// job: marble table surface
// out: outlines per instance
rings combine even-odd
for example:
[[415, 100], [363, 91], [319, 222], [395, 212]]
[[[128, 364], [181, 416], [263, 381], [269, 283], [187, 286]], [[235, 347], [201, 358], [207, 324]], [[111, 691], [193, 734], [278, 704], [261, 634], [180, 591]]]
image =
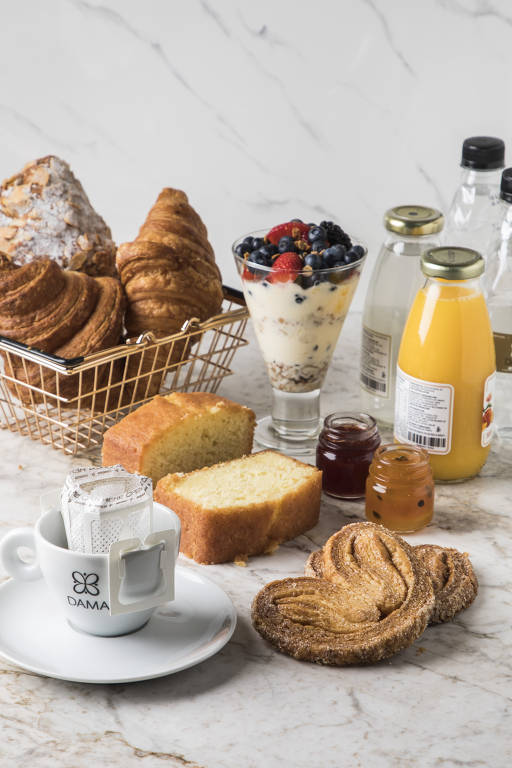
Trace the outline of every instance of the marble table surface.
[[[323, 500], [320, 524], [307, 534], [280, 547], [273, 555], [252, 558], [244, 568], [236, 565], [204, 566], [188, 563], [188, 567], [203, 570], [231, 596], [239, 616], [234, 638], [218, 655], [189, 670], [157, 680], [125, 685], [90, 685], [67, 683], [30, 674], [0, 660], [0, 766], [28, 764], [37, 768], [115, 766], [225, 768], [294, 766], [396, 768], [443, 766], [510, 766], [512, 758], [511, 716], [512, 686], [511, 638], [512, 451], [495, 445], [482, 475], [465, 484], [437, 487], [434, 524], [407, 539], [414, 543], [439, 543], [469, 552], [481, 586], [476, 602], [451, 623], [429, 628], [413, 646], [388, 661], [373, 666], [336, 669], [296, 661], [276, 652], [253, 630], [250, 620], [250, 602], [258, 589], [272, 579], [301, 573], [308, 553], [319, 546], [343, 524], [363, 518], [363, 504]], [[38, 495], [60, 485], [71, 465], [83, 463], [16, 435], [0, 434], [0, 536], [15, 526], [32, 524], [38, 516]], [[357, 369], [360, 316], [353, 312], [347, 320], [323, 392], [323, 411], [358, 407]], [[252, 406], [259, 417], [269, 410], [270, 390], [256, 344], [252, 341], [234, 360], [234, 375], [223, 382], [220, 393]]]

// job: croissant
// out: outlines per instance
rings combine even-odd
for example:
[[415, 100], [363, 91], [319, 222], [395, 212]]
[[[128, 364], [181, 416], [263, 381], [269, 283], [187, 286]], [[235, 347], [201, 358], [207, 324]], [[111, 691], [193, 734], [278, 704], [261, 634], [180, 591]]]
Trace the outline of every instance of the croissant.
[[94, 276], [115, 276], [115, 246], [111, 238], [111, 233], [104, 221], [93, 209], [82, 186], [73, 174], [68, 164], [57, 156], [47, 156], [26, 164], [19, 173], [4, 181], [0, 188], [0, 248], [14, 264], [23, 265], [36, 258], [48, 257], [56, 261], [58, 265], [71, 270], [79, 270]]
[[[435, 599], [435, 604], [429, 623], [433, 624], [449, 621], [459, 612], [469, 606], [475, 598], [478, 590], [478, 582], [469, 558], [466, 553], [462, 553], [455, 549], [442, 547], [434, 545], [418, 545], [413, 548], [415, 556], [423, 563], [429, 574], [433, 587]], [[305, 575], [316, 578], [323, 579], [336, 583], [338, 578], [337, 567], [329, 548], [313, 552], [309, 557], [305, 566]]]
[[[56, 262], [49, 259], [38, 259], [19, 267], [0, 261], [0, 334], [42, 351], [66, 358], [89, 355], [118, 343], [121, 337], [124, 302], [122, 287], [117, 279], [109, 277], [93, 278], [83, 273], [63, 270]], [[84, 372], [80, 380], [78, 375], [65, 376], [45, 369], [43, 382], [38, 364], [3, 353], [7, 374], [29, 385], [69, 398], [101, 386], [107, 366]], [[9, 381], [10, 390], [24, 403], [41, 402], [42, 395]]]
[[281, 651], [299, 659], [333, 665], [371, 663], [388, 657], [412, 644], [423, 632], [427, 625], [434, 605], [434, 593], [427, 570], [409, 545], [397, 535], [372, 523], [354, 523], [345, 527], [329, 539], [324, 548], [324, 561], [333, 581], [308, 577], [289, 578], [269, 583], [255, 596], [252, 607], [252, 620], [258, 632]]
[[207, 230], [199, 216], [189, 204], [185, 192], [165, 187], [150, 211], [134, 242], [120, 244], [115, 261], [128, 299], [128, 306], [125, 321], [127, 332], [131, 337], [151, 330], [160, 337], [172, 334], [180, 330], [184, 322], [193, 317], [204, 320], [220, 311], [223, 297], [220, 273], [216, 265], [213, 250], [207, 239]]

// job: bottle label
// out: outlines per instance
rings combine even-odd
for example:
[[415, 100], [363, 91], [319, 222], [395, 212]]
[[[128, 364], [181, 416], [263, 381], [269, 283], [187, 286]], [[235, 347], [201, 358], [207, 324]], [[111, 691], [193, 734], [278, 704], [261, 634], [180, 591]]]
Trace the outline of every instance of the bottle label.
[[390, 388], [391, 337], [391, 336], [377, 332], [363, 325], [360, 376], [361, 386], [368, 391], [380, 397], [388, 397]]
[[496, 377], [496, 372], [487, 377], [484, 386], [484, 394], [483, 398], [481, 445], [484, 447], [488, 446], [492, 438], [494, 430], [494, 393]]
[[426, 449], [429, 453], [442, 454], [448, 454], [451, 449], [454, 394], [454, 387], [449, 384], [442, 384], [418, 379], [405, 373], [397, 365], [394, 437], [400, 442], [412, 443]]
[[511, 373], [512, 375], [512, 334], [493, 332], [496, 360], [496, 368], [498, 372]]

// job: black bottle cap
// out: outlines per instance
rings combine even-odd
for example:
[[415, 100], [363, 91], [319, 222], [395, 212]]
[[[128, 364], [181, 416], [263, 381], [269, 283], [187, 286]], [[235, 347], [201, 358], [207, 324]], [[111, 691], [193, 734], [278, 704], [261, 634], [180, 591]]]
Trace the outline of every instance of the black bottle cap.
[[512, 166], [504, 170], [502, 174], [501, 180], [500, 193], [500, 198], [504, 200], [509, 203], [512, 203]]
[[463, 143], [461, 165], [463, 167], [479, 170], [490, 170], [504, 167], [504, 162], [505, 146], [503, 140], [494, 137], [482, 136], [466, 138]]

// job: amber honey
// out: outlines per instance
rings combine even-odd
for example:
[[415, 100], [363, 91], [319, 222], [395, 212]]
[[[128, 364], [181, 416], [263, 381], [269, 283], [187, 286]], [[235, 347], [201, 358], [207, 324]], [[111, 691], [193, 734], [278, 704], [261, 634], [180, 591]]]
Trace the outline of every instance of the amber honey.
[[379, 447], [375, 452], [366, 483], [366, 516], [369, 521], [383, 525], [391, 530], [404, 533], [417, 531], [426, 526], [432, 519], [434, 502], [434, 483], [428, 454], [423, 449], [403, 444], [387, 444]]

